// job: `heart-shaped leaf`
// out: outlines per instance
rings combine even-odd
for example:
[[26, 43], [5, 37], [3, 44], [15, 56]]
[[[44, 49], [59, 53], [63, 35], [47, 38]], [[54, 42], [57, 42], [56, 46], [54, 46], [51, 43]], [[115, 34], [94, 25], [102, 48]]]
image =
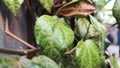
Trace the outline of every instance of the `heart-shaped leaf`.
[[93, 36], [97, 33], [96, 29], [94, 29], [92, 25], [90, 23], [86, 18], [79, 18], [78, 22], [76, 24], [76, 31], [79, 37], [80, 35], [81, 38], [85, 37], [86, 33], [87, 34], [86, 38], [92, 37]]
[[42, 68], [59, 68], [57, 64], [51, 59], [43, 55], [42, 55], [38, 57], [35, 57], [31, 60], [34, 62], [40, 64]]
[[73, 3], [70, 2], [70, 3], [64, 5], [62, 8], [58, 9], [59, 10], [55, 13], [58, 15], [69, 16], [77, 15], [82, 16], [80, 17], [86, 16], [91, 13], [95, 10], [95, 5], [91, 3], [88, 1], [86, 1], [82, 0], [77, 2], [77, 0], [73, 0]]
[[37, 44], [41, 45], [42, 49], [43, 47], [42, 54], [46, 55], [51, 58], [55, 60], [57, 59], [57, 61], [60, 57], [60, 52], [64, 52], [66, 49], [67, 48], [73, 43], [74, 38], [74, 34], [72, 30], [67, 26], [62, 23], [64, 23], [66, 22], [62, 20], [64, 19], [56, 18], [54, 18], [50, 16], [46, 15], [42, 15], [44, 16], [39, 17], [37, 21], [36, 20], [35, 28], [35, 32], [36, 40]]
[[38, 0], [43, 7], [50, 13], [52, 9], [53, 4], [53, 0]]
[[78, 42], [76, 49], [76, 53], [77, 61], [79, 68], [102, 68], [100, 66], [101, 62], [101, 58], [99, 49], [95, 43], [91, 40], [87, 40], [84, 42], [82, 41]]
[[15, 16], [19, 15], [18, 14], [19, 8], [20, 10], [21, 4], [22, 4], [24, 0], [3, 0], [5, 4], [13, 14]]

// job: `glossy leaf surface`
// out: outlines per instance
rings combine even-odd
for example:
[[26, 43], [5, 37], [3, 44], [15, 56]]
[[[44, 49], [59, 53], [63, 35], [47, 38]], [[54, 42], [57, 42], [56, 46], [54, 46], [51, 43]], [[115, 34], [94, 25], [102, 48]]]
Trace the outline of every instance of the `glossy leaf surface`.
[[86, 18], [79, 18], [79, 19], [76, 24], [76, 31], [78, 35], [82, 38], [86, 35], [87, 32], [87, 34], [86, 38], [88, 38], [94, 36], [96, 33], [97, 32]]
[[66, 22], [64, 20], [59, 18], [55, 18], [51, 16], [45, 15], [44, 15], [39, 18], [38, 19], [36, 22], [35, 27], [35, 33], [37, 44], [41, 45], [41, 46], [43, 49], [42, 54], [46, 55], [51, 58], [55, 60], [55, 59], [59, 59], [60, 57], [60, 52], [64, 52], [66, 49], [67, 48], [73, 43], [74, 38], [74, 34], [72, 30], [67, 26], [62, 23]]
[[84, 42], [82, 41], [78, 42], [76, 50], [77, 63], [78, 63], [79, 68], [100, 68], [101, 57], [100, 56], [99, 49], [95, 43], [91, 40], [87, 40]]

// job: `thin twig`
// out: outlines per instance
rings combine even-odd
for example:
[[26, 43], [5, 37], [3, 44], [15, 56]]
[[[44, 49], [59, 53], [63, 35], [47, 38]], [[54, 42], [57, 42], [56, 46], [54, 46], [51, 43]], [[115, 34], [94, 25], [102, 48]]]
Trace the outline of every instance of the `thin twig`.
[[21, 55], [26, 55], [28, 53], [25, 52], [12, 50], [1, 48], [0, 49], [0, 53], [8, 54]]
[[28, 43], [16, 36], [12, 33], [9, 31], [8, 20], [8, 18], [6, 18], [6, 24], [4, 25], [6, 25], [5, 29], [6, 27], [5, 32], [5, 33], [12, 37], [20, 42], [33, 49], [37, 49], [35, 47]]
[[41, 50], [39, 48], [35, 49], [30, 49], [21, 51], [13, 50], [8, 49], [0, 48], [0, 53], [9, 54], [20, 55], [20, 56], [23, 55], [28, 55], [26, 54], [33, 52]]
[[37, 49], [34, 49], [22, 50], [25, 51], [29, 53], [36, 51], [39, 51], [41, 49], [39, 48], [35, 48]]
[[10, 32], [11, 31], [5, 31], [5, 33], [17, 40], [27, 46], [33, 49], [37, 49], [35, 47], [28, 43], [24, 41]]
[[73, 53], [75, 51], [76, 47], [75, 47], [69, 51], [65, 52], [64, 54], [68, 55], [69, 54]]
[[95, 37], [101, 35], [101, 32], [97, 32], [96, 34], [91, 37]]
[[96, 37], [102, 34], [100, 33], [102, 32], [97, 32], [96, 34], [91, 37], [88, 38], [90, 39]]
[[86, 34], [85, 35], [82, 39], [85, 40], [85, 39], [89, 32], [90, 24], [91, 23], [89, 23]]

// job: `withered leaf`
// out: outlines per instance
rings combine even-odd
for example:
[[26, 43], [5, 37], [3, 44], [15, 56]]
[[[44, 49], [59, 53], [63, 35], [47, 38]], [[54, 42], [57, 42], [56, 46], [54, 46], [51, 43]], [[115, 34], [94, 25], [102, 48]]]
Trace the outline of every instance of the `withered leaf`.
[[96, 9], [94, 4], [89, 2], [90, 1], [86, 1], [80, 0], [82, 1], [77, 1], [67, 5], [64, 5], [62, 8], [58, 9], [58, 11], [54, 14], [59, 15], [67, 16], [80, 15], [78, 16], [82, 17], [86, 16], [95, 11], [95, 9]]

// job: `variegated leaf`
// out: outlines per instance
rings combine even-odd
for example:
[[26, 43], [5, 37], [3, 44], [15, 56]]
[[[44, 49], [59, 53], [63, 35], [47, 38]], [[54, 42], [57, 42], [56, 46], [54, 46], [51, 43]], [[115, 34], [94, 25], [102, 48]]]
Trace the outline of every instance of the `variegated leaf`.
[[94, 4], [89, 2], [90, 1], [86, 1], [80, 0], [82, 1], [78, 1], [74, 0], [76, 1], [73, 0], [73, 3], [70, 2], [70, 3], [65, 4], [62, 8], [58, 9], [58, 12], [57, 10], [56, 15], [60, 15], [67, 16], [79, 15], [81, 17], [87, 16], [88, 15], [94, 11], [95, 9], [95, 5]]
[[17, 16], [20, 8], [24, 0], [3, 0], [5, 4], [13, 14], [15, 16]]

